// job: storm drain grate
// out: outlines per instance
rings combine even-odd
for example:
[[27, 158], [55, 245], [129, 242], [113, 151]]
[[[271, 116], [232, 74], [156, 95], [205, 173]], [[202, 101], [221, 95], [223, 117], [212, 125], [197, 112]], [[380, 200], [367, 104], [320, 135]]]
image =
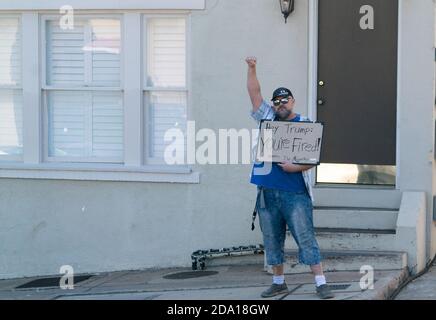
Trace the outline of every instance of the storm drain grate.
[[[40, 288], [59, 287], [60, 283], [61, 277], [50, 277], [48, 278], [43, 278], [31, 281], [16, 287], [16, 289], [33, 288]], [[85, 275], [81, 276], [76, 276], [72, 279], [74, 279], [74, 284], [85, 281], [92, 277], [92, 275]]]
[[218, 271], [190, 271], [186, 272], [183, 272], [175, 273], [163, 276], [163, 278], [168, 279], [176, 280], [183, 279], [187, 279], [203, 277], [210, 276], [217, 274], [218, 274]]
[[350, 284], [331, 284], [328, 286], [332, 289], [330, 290], [343, 290], [347, 289], [352, 285]]

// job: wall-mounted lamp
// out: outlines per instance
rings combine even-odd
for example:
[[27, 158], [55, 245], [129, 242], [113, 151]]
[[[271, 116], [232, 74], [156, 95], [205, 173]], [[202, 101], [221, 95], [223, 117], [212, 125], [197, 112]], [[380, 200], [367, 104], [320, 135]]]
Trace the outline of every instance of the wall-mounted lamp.
[[287, 19], [290, 14], [294, 11], [294, 0], [279, 0], [281, 8], [282, 14], [283, 14], [285, 19], [285, 23], [287, 23]]

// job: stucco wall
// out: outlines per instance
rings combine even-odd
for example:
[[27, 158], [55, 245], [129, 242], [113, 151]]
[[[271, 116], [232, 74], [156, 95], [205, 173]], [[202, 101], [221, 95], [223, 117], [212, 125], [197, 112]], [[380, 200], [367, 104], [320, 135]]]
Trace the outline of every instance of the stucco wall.
[[398, 138], [400, 143], [397, 161], [400, 171], [398, 186], [402, 191], [425, 191], [427, 203], [426, 255], [428, 260], [436, 254], [436, 229], [433, 220], [433, 198], [435, 182], [434, 139], [434, 75], [435, 25], [434, 4], [432, 0], [415, 1], [411, 0], [400, 0], [401, 10], [400, 14], [399, 77], [399, 92], [398, 117], [399, 125]]
[[[261, 243], [260, 229], [250, 230], [255, 189], [249, 182], [250, 165], [210, 165], [193, 167], [201, 173], [201, 184], [181, 184], [46, 180], [0, 179], [0, 278], [55, 274], [63, 264], [72, 265], [76, 273], [156, 267], [190, 266], [190, 255], [194, 250]], [[191, 39], [192, 93], [189, 113], [191, 120], [196, 120], [197, 129], [255, 128], [255, 122], [249, 118], [250, 101], [246, 93], [246, 67], [243, 57], [256, 54], [260, 63], [258, 69], [264, 96], [268, 98], [275, 87], [283, 85], [291, 87], [297, 99], [297, 111], [306, 114], [307, 78], [307, 29], [308, 9], [306, 1], [298, 1], [296, 11], [285, 25], [277, 1], [251, 0], [207, 0], [207, 10], [192, 13]]]

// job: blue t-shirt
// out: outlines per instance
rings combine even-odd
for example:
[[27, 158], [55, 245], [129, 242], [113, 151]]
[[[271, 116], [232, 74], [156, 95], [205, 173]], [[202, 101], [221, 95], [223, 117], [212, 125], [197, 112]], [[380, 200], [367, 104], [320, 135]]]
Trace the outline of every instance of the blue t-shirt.
[[[255, 168], [259, 169], [264, 167], [265, 163], [263, 162], [261, 163], [256, 163], [254, 164], [251, 176], [251, 183], [260, 186], [270, 189], [276, 189], [284, 191], [295, 192], [302, 192], [306, 191], [306, 188], [302, 173], [301, 172], [295, 173], [288, 173], [283, 170], [277, 163], [272, 163], [271, 173], [264, 175], [259, 174], [255, 175], [254, 172]], [[300, 122], [300, 115], [297, 115], [294, 119], [290, 120], [292, 122]]]

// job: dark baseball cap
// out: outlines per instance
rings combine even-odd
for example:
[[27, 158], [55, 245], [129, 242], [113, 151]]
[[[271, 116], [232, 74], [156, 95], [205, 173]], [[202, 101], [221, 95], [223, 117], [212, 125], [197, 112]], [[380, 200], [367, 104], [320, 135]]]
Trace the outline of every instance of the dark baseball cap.
[[277, 89], [273, 92], [273, 95], [271, 101], [274, 100], [279, 97], [284, 97], [291, 96], [293, 99], [293, 95], [292, 92], [288, 89], [284, 87], [281, 87]]

